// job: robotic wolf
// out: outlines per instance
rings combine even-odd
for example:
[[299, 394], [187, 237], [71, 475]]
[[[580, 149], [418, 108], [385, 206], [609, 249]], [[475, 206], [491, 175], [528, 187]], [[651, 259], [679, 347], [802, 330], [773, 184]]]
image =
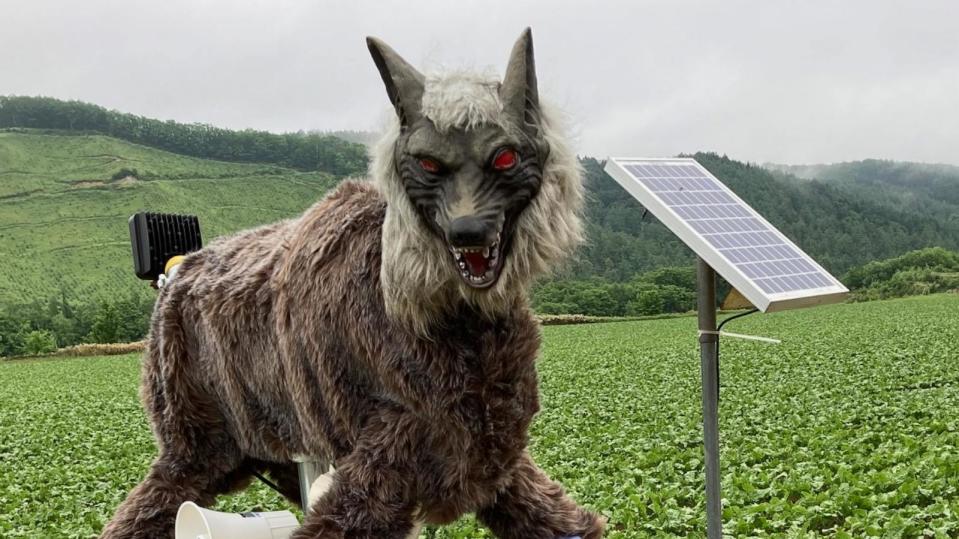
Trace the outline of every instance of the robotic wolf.
[[527, 29], [514, 46], [503, 82], [464, 72], [426, 78], [382, 42], [370, 37], [368, 45], [396, 112], [395, 121], [373, 153], [372, 181], [346, 181], [300, 217], [227, 237], [187, 257], [174, 280], [162, 289], [153, 316], [141, 391], [160, 452], [143, 482], [132, 490], [102, 534], [105, 539], [172, 538], [175, 512], [183, 500], [209, 506], [217, 494], [245, 486], [254, 471], [268, 471], [293, 500], [297, 495], [294, 459], [320, 455], [336, 462], [333, 486], [314, 505], [294, 538], [405, 538], [417, 522], [446, 523], [470, 511], [499, 537], [511, 539], [599, 538], [605, 521], [578, 506], [533, 463], [526, 449], [528, 425], [539, 407], [535, 362], [540, 334], [526, 302], [529, 285], [581, 242], [582, 173], [548, 109], [538, 100], [531, 34]]

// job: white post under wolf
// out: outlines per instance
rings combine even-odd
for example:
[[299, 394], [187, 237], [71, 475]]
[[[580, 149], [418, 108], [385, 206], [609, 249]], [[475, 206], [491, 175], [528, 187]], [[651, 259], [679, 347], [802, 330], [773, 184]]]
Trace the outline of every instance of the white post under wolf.
[[[302, 504], [304, 513], [309, 512], [314, 497], [311, 497], [311, 490], [316, 482], [325, 474], [332, 471], [328, 463], [318, 460], [304, 460], [297, 462], [298, 475]], [[327, 490], [328, 486], [319, 486], [323, 491]]]

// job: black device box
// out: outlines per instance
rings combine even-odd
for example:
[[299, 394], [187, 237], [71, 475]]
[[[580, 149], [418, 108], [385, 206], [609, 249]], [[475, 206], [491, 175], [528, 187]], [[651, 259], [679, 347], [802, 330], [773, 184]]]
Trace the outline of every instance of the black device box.
[[129, 225], [135, 274], [141, 279], [154, 281], [163, 273], [168, 260], [174, 256], [187, 254], [200, 249], [202, 245], [198, 217], [191, 215], [139, 212], [130, 217]]

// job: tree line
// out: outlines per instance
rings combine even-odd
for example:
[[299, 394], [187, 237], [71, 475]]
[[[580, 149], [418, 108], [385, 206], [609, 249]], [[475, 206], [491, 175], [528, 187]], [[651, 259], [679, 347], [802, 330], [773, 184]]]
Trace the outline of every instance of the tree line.
[[[696, 277], [694, 264], [684, 266], [663, 268], [635, 275], [628, 280], [618, 281], [595, 276], [583, 279], [563, 279], [544, 282], [533, 290], [532, 305], [537, 312], [543, 314], [581, 314], [595, 316], [641, 316], [694, 311], [696, 307]], [[841, 277], [841, 281], [850, 288], [852, 301], [863, 301], [937, 293], [959, 290], [959, 252], [935, 247], [911, 251], [897, 257], [869, 263], [851, 270]], [[720, 278], [716, 296], [720, 303], [731, 288]]]
[[140, 340], [147, 334], [154, 301], [151, 294], [130, 294], [112, 301], [91, 302], [72, 297], [62, 291], [57, 296], [24, 304], [0, 306], [0, 356], [38, 355], [76, 344], [130, 342]]
[[[54, 297], [25, 304], [0, 307], [0, 356], [37, 355], [75, 344], [130, 342], [144, 338], [148, 330], [154, 299], [153, 293], [131, 294], [112, 301], [87, 302], [63, 292]], [[539, 284], [532, 293], [532, 306], [538, 314], [576, 314], [618, 317], [690, 312], [696, 309], [696, 274], [693, 265], [661, 268], [638, 274], [625, 281], [614, 281], [600, 277], [552, 280]], [[848, 272], [842, 279], [852, 290], [852, 300], [861, 301], [959, 290], [959, 253], [941, 248], [927, 248], [906, 253], [898, 257], [869, 263]], [[728, 284], [720, 280], [717, 297], [721, 300], [730, 289]]]
[[612, 281], [599, 277], [580, 280], [557, 280], [545, 282], [534, 289], [532, 296], [532, 304], [535, 311], [541, 314], [578, 314], [594, 316], [640, 316], [687, 312], [696, 309], [696, 274], [694, 266], [684, 267], [667, 267], [636, 275], [630, 280], [623, 282]]
[[959, 253], [940, 248], [928, 248], [909, 252], [897, 257], [885, 260], [871, 262], [850, 271], [844, 278], [844, 282], [853, 292], [852, 298], [859, 301], [928, 294], [953, 290], [959, 290]]
[[270, 163], [305, 171], [324, 171], [340, 177], [365, 173], [367, 166], [367, 154], [364, 146], [328, 134], [302, 132], [278, 134], [254, 130], [230, 130], [199, 123], [184, 124], [172, 121], [163, 121], [106, 109], [99, 106], [78, 101], [65, 101], [46, 97], [0, 96], [0, 128], [27, 128], [99, 133], [131, 142], [193, 157], [240, 162]]

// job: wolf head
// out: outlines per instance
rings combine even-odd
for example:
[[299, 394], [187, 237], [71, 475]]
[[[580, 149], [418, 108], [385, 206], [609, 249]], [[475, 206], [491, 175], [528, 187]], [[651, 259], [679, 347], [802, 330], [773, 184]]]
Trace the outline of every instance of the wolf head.
[[527, 29], [514, 45], [503, 81], [469, 73], [425, 77], [380, 40], [368, 38], [367, 43], [397, 115], [373, 154], [373, 175], [387, 199], [387, 215], [384, 227], [382, 281], [388, 310], [396, 317], [409, 322], [423, 334], [458, 299], [472, 303], [481, 312], [492, 316], [511, 307], [525, 296], [532, 279], [548, 270], [581, 241], [582, 175], [577, 161], [558, 132], [555, 119], [538, 98], [531, 32]]

